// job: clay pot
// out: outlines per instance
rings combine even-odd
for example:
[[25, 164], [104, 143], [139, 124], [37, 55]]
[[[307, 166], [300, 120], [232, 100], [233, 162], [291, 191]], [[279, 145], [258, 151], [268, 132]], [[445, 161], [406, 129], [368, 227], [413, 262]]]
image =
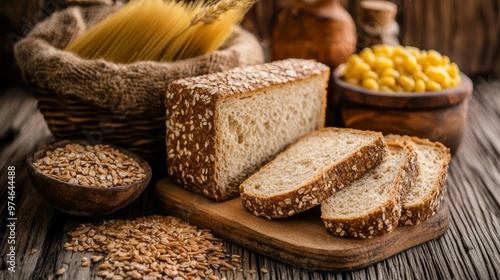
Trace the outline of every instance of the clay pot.
[[[350, 14], [340, 4], [338, 0], [297, 0], [292, 6], [282, 11], [279, 15], [273, 32], [272, 45], [272, 60], [279, 60], [292, 57], [297, 58], [314, 59], [325, 64], [330, 67], [332, 71], [339, 65], [347, 61], [348, 57], [356, 51], [356, 30], [354, 22]], [[331, 125], [334, 118], [332, 116], [336, 110], [337, 98], [330, 89], [328, 95], [327, 121], [327, 125]], [[329, 89], [333, 88], [331, 78]]]

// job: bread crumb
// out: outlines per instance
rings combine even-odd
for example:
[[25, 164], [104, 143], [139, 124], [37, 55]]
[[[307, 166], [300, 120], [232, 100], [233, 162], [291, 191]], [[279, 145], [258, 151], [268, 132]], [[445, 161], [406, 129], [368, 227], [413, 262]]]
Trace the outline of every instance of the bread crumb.
[[30, 252], [31, 256], [32, 255], [38, 252], [38, 250], [34, 248], [32, 248]]
[[268, 269], [264, 267], [262, 269], [261, 267], [261, 272], [265, 274], [268, 273]]

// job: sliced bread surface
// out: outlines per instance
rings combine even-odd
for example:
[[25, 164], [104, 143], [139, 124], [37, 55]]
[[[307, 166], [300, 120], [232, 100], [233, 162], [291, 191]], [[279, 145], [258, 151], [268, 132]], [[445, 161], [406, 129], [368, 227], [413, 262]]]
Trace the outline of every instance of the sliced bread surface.
[[415, 137], [396, 135], [387, 135], [385, 139], [397, 141], [412, 146], [418, 155], [419, 173], [404, 199], [403, 198], [402, 213], [399, 223], [401, 225], [416, 225], [426, 220], [436, 213], [445, 194], [446, 190], [446, 184], [447, 170], [451, 159], [450, 150], [442, 144], [438, 142], [432, 142], [427, 139], [423, 139]]
[[386, 143], [381, 133], [343, 128], [334, 128], [330, 127], [308, 133], [242, 183], [240, 189], [243, 206], [255, 215], [270, 218], [279, 218], [288, 217], [316, 206], [323, 200], [381, 162], [387, 151]]
[[328, 67], [312, 60], [289, 59], [265, 64], [232, 69], [227, 71], [177, 80], [170, 84], [165, 99], [167, 123], [167, 132], [166, 139], [168, 172], [173, 181], [191, 190], [218, 201], [222, 201], [239, 196], [239, 184], [250, 175], [300, 137], [309, 132], [323, 127], [325, 122], [326, 90], [330, 72]]
[[388, 156], [384, 158], [381, 164], [370, 170], [341, 190], [329, 197], [321, 203], [321, 211], [322, 219], [328, 231], [335, 236], [362, 238], [370, 238], [392, 232], [397, 227], [401, 214], [402, 199], [406, 193], [412, 181], [417, 175], [417, 156], [411, 147], [394, 142], [388, 142]]

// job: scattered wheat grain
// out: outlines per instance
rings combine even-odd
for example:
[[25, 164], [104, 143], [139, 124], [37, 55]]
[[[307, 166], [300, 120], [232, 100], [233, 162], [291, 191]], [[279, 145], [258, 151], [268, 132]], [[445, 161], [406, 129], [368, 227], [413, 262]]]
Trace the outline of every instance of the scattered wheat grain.
[[203, 278], [214, 279], [214, 270], [235, 270], [240, 268], [241, 256], [227, 254], [221, 239], [216, 238], [207, 229], [200, 229], [174, 217], [150, 216], [129, 220], [114, 220], [106, 221], [101, 225], [96, 226], [89, 224], [85, 224], [68, 233], [72, 237], [71, 242], [65, 244], [64, 249], [69, 250], [80, 246], [85, 250], [103, 251], [107, 256], [90, 256], [92, 262], [104, 261], [99, 267], [97, 275], [109, 279], [131, 279], [143, 279], [174, 278], [178, 277], [185, 278]]

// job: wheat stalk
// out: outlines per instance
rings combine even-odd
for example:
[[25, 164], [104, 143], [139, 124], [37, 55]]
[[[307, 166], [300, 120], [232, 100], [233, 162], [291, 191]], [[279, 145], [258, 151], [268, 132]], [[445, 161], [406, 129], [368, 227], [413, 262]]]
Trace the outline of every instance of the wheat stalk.
[[259, 0], [244, 0], [240, 1], [234, 0], [220, 0], [215, 4], [209, 5], [204, 8], [193, 16], [190, 23], [190, 26], [194, 25], [202, 21], [205, 24], [209, 24], [219, 19], [221, 15], [228, 11], [232, 10], [236, 8], [241, 8], [242, 11], [246, 11], [241, 14], [244, 14], [254, 3]]

